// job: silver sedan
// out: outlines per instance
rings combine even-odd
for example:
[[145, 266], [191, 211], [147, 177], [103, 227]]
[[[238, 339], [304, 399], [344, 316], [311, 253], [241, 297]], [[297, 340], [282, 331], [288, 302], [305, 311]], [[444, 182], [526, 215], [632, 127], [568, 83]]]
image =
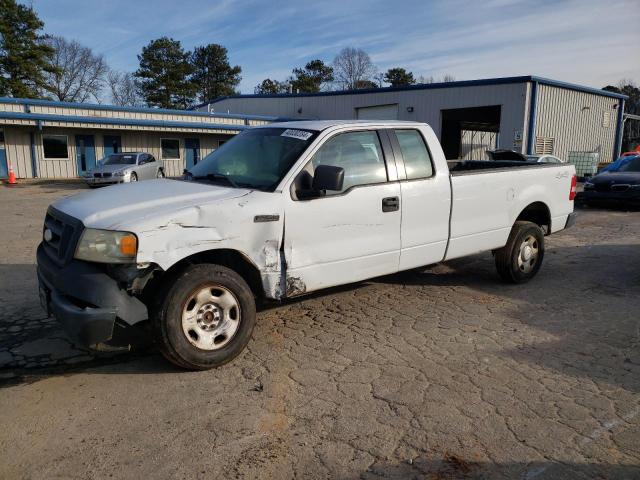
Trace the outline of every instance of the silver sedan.
[[153, 155], [143, 152], [123, 152], [109, 155], [100, 161], [96, 167], [83, 175], [83, 178], [89, 186], [105, 185], [119, 183], [135, 182], [143, 180], [158, 178], [164, 178], [165, 174], [163, 162], [156, 160]]

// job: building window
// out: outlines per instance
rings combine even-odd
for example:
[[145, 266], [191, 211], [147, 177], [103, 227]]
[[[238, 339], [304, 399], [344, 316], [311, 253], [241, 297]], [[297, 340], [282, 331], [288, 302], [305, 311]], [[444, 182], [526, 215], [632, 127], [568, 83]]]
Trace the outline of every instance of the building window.
[[161, 143], [162, 159], [180, 159], [180, 144], [179, 139], [161, 139]]
[[535, 144], [535, 153], [540, 155], [549, 154], [554, 154], [554, 145], [555, 139], [552, 137], [536, 137]]
[[44, 159], [65, 159], [69, 158], [68, 151], [68, 140], [66, 135], [43, 135], [42, 140], [44, 155]]

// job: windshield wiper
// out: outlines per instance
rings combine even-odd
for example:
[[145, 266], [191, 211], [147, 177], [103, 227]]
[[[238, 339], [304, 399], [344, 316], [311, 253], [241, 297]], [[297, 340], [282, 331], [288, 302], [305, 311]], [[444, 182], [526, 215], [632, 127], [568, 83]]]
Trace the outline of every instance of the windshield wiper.
[[205, 180], [216, 181], [220, 180], [224, 181], [233, 187], [238, 189], [238, 184], [233, 180], [229, 177], [225, 175], [216, 173], [210, 173], [203, 176], [194, 176], [193, 179], [196, 180]]

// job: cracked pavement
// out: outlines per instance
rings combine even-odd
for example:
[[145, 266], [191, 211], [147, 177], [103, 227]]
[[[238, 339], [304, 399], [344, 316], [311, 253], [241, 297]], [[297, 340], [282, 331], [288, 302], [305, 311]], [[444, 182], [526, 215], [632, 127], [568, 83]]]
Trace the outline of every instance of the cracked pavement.
[[261, 311], [249, 348], [233, 363], [209, 372], [183, 372], [169, 365], [153, 348], [125, 354], [95, 355], [73, 348], [52, 319], [45, 320], [37, 300], [34, 255], [47, 203], [82, 189], [77, 184], [1, 187], [0, 317], [0, 474], [2, 478], [276, 478], [527, 478], [640, 478], [640, 213], [615, 210], [581, 210], [575, 228], [547, 238], [547, 253], [540, 274], [526, 286], [500, 284], [489, 253], [331, 290]]

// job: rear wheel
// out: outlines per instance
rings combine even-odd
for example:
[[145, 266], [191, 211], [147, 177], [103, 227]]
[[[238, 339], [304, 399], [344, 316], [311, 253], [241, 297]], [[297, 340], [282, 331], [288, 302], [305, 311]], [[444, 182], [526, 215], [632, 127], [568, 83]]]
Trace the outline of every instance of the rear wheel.
[[189, 266], [170, 282], [163, 295], [163, 300], [153, 318], [155, 331], [160, 350], [169, 361], [184, 368], [195, 370], [204, 370], [220, 366], [236, 357], [245, 347], [249, 341], [255, 324], [255, 300], [252, 292], [243, 278], [231, 269], [217, 265], [201, 264]]
[[531, 222], [517, 221], [512, 228], [506, 245], [495, 252], [495, 262], [497, 270], [503, 280], [512, 283], [523, 283], [528, 281], [536, 275], [542, 263], [544, 255], [544, 234], [541, 228], [537, 225]]
[[163, 170], [159, 169], [158, 169], [156, 177], [159, 179], [164, 178], [165, 175], [164, 174]]

